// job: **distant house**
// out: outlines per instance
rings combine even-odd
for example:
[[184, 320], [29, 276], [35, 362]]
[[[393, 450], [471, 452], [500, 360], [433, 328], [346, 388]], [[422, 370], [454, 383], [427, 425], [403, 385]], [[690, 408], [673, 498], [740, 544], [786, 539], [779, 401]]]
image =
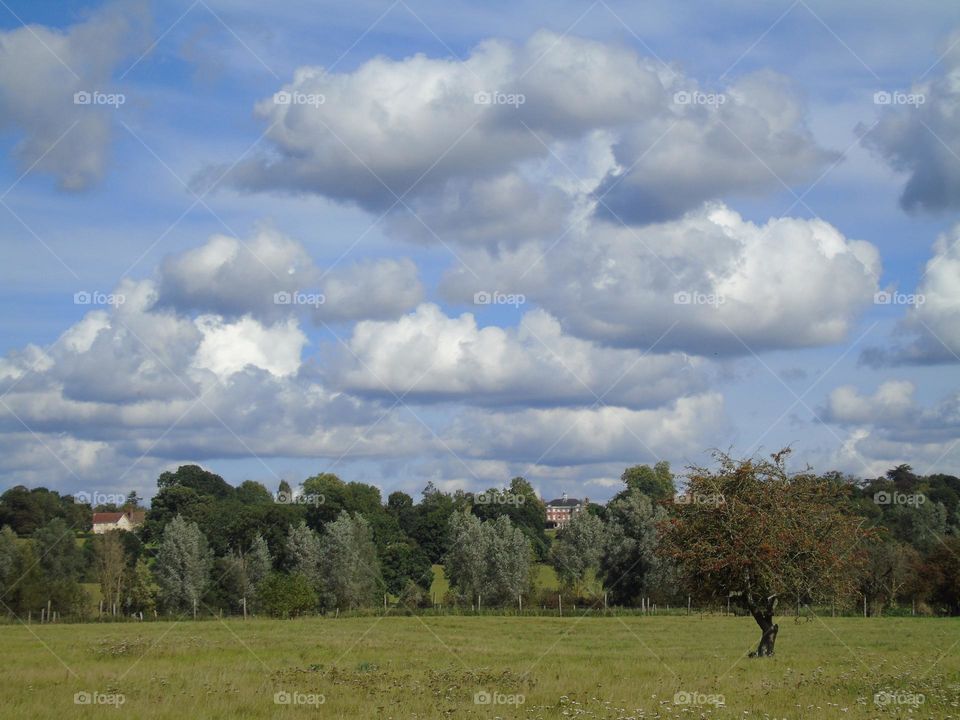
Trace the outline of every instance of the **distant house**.
[[546, 503], [546, 526], [549, 528], [559, 528], [564, 526], [569, 523], [574, 514], [585, 511], [589, 503], [589, 499], [585, 498], [582, 500], [574, 498], [569, 498], [565, 492], [561, 498], [552, 500]]
[[102, 534], [114, 530], [124, 530], [131, 531], [135, 528], [143, 523], [145, 518], [145, 511], [135, 510], [128, 510], [120, 512], [97, 512], [93, 513], [93, 532], [96, 534]]

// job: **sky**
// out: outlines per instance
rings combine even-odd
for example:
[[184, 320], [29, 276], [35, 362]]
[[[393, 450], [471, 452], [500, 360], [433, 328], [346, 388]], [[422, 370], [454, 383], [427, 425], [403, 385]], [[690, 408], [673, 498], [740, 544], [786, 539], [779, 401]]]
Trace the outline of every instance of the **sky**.
[[417, 495], [429, 481], [444, 489], [482, 490], [522, 474], [545, 496], [612, 497], [625, 466], [668, 460], [676, 471], [708, 463], [714, 450], [750, 457], [792, 447], [791, 466], [872, 478], [904, 462], [920, 473], [960, 473], [960, 11], [952, 2], [486, 2], [261, 2], [230, 0], [101, 3], [0, 0], [0, 486], [44, 486], [63, 492], [154, 494], [159, 473], [194, 462], [237, 484], [251, 478], [271, 488], [323, 472]]

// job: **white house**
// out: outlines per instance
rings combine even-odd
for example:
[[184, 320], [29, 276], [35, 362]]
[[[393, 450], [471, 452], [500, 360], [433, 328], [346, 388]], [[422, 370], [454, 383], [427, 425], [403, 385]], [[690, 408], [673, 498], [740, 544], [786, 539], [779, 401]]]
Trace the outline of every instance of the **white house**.
[[128, 510], [120, 512], [97, 512], [93, 513], [93, 532], [96, 534], [102, 534], [114, 530], [124, 530], [131, 531], [135, 528], [143, 523], [145, 516], [145, 511], [133, 510]]

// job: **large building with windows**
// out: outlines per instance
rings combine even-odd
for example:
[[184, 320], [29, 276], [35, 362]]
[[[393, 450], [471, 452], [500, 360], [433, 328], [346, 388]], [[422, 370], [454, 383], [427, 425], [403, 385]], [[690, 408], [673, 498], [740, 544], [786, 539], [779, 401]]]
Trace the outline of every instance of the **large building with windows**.
[[587, 497], [582, 500], [574, 498], [569, 498], [565, 492], [560, 499], [553, 499], [546, 503], [546, 528], [559, 528], [565, 526], [575, 514], [586, 510], [590, 500]]

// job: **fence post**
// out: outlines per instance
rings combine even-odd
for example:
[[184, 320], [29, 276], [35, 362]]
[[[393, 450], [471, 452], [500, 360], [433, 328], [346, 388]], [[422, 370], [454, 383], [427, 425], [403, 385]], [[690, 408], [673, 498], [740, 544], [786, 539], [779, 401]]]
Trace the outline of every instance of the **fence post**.
[[690, 615], [691, 613], [691, 597], [692, 596], [688, 595], [688, 601], [687, 614]]
[[863, 614], [864, 618], [868, 617], [867, 610], [867, 598], [865, 594], [864, 593], [863, 608]]
[[197, 616], [197, 602], [196, 598], [194, 598], [193, 603], [193, 619], [196, 620]]
[[246, 597], [242, 597], [243, 615], [243, 619], [246, 620], [247, 618], [247, 602]]
[[558, 594], [558, 599], [559, 617], [562, 617], [562, 595]]
[[522, 594], [518, 594], [518, 601], [519, 613], [522, 614]]

